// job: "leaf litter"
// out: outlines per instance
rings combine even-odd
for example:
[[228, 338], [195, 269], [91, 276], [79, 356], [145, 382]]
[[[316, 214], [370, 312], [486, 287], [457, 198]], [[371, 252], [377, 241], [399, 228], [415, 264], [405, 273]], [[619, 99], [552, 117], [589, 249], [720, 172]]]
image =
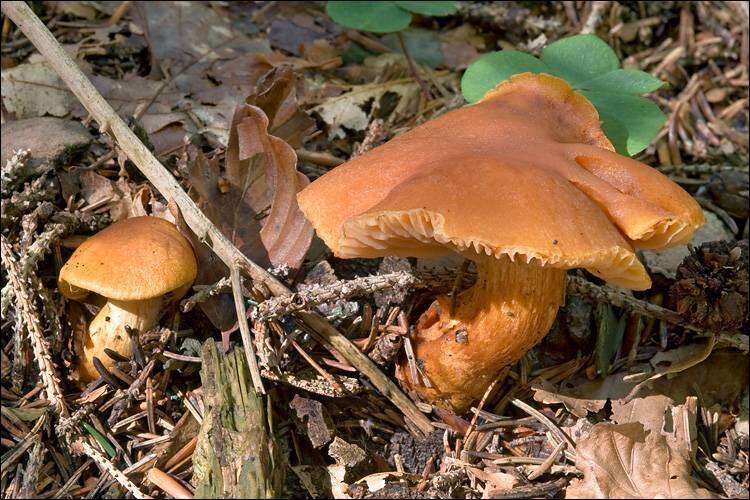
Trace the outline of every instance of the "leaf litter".
[[[662, 134], [640, 155], [695, 195], [720, 230], [706, 238], [729, 241], [697, 255], [689, 247], [650, 266], [656, 287], [638, 298], [690, 312], [695, 321], [738, 336], [738, 316], [717, 318], [706, 311], [748, 307], [723, 291], [748, 295], [714, 263], [735, 261], [734, 242], [747, 237], [747, 189], [731, 175], [747, 178], [747, 59], [740, 51], [744, 32], [732, 5], [651, 3], [637, 8], [610, 2], [592, 22], [593, 5], [468, 4], [438, 23], [418, 16], [406, 38], [436, 99], [424, 101], [391, 35], [349, 34], [323, 15], [322, 6], [275, 2], [257, 5], [181, 2], [133, 3], [121, 18], [110, 3], [70, 2], [61, 11], [42, 6], [42, 15], [110, 103], [134, 126], [217, 226], [256, 263], [271, 268], [290, 285], [306, 282], [316, 267], [324, 267], [328, 287], [341, 278], [375, 274], [380, 261], [343, 262], [308, 247], [320, 248], [294, 202], [297, 190], [345, 158], [461, 104], [457, 73], [482, 52], [504, 48], [534, 51], [591, 23], [628, 68], [639, 68], [671, 83], [656, 93], [656, 101], [669, 116]], [[421, 404], [438, 430], [427, 438], [411, 435], [403, 417], [326, 342], [298, 326], [291, 315], [252, 326], [267, 384], [273, 384], [274, 428], [292, 469], [285, 492], [299, 496], [375, 497], [481, 497], [534, 496], [668, 498], [740, 495], [748, 490], [747, 353], [717, 347], [683, 328], [607, 306], [606, 314], [594, 314], [593, 298], [570, 297], [548, 339], [511, 370], [485, 405], [462, 417]], [[72, 323], [91, 312], [66, 310], [55, 289], [56, 266], [94, 230], [80, 228], [60, 239], [51, 212], [93, 218], [102, 226], [125, 217], [147, 214], [181, 220], [104, 135], [89, 127], [85, 111], [13, 27], [3, 39], [3, 180], [12, 179], [13, 201], [39, 194], [33, 182], [42, 170], [56, 178], [42, 197], [48, 204], [21, 209], [4, 232], [22, 262], [32, 249], [41, 266], [28, 278], [38, 285], [50, 339], [61, 347], [55, 354], [78, 426], [117, 468], [153, 497], [164, 494], [143, 478], [154, 463], [190, 489], [191, 459], [204, 409], [196, 362], [197, 344], [232, 328], [236, 318], [230, 296], [218, 285], [227, 270], [201, 241], [194, 241], [202, 270], [193, 292], [218, 291], [196, 309], [182, 314], [166, 313], [161, 328], [141, 335], [148, 371], [140, 361], [121, 362], [117, 379], [80, 392], [66, 377], [75, 353]], [[8, 498], [29, 490], [39, 496], [123, 495], [114, 479], [78, 457], [64, 458], [68, 445], [37, 425], [47, 417], [23, 328], [3, 294], [2, 489]], [[411, 321], [430, 289], [378, 301], [369, 296], [321, 305], [327, 316], [388, 373]], [[22, 119], [30, 119], [22, 145], [32, 159], [6, 151], [6, 137]], [[37, 124], [56, 116], [61, 130], [78, 131], [62, 144], [50, 144]], [[142, 377], [153, 387], [123, 395], [122, 385]], [[38, 459], [33, 440], [40, 438], [53, 451]], [[306, 421], [295, 427], [289, 418], [291, 402]], [[532, 415], [511, 404], [515, 399], [533, 401]], [[572, 437], [575, 447], [560, 446], [558, 429]], [[45, 312], [64, 311], [60, 327]], [[380, 357], [386, 343], [397, 351]], [[260, 297], [248, 289], [248, 305]], [[451, 264], [448, 281], [454, 281], [456, 264]], [[46, 478], [28, 487], [30, 476]]]

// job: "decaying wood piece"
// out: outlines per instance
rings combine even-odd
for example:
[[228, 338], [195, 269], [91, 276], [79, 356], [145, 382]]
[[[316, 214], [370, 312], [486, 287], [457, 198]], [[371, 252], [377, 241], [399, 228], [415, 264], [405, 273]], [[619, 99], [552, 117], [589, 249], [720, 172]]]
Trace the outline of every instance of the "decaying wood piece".
[[205, 411], [193, 459], [195, 494], [196, 498], [272, 498], [281, 496], [281, 490], [285, 474], [285, 466], [282, 462], [272, 435], [268, 427], [264, 398], [255, 392], [244, 352], [238, 348], [225, 355], [220, 355], [215, 342], [209, 339], [203, 346], [201, 374]]

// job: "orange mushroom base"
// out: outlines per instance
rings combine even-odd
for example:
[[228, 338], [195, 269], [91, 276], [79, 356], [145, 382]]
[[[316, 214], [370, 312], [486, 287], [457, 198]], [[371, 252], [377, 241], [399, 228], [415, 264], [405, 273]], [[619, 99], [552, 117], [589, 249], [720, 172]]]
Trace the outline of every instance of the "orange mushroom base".
[[405, 387], [416, 392], [425, 400], [463, 412], [473, 402], [480, 399], [502, 368], [515, 362], [544, 337], [551, 327], [559, 307], [564, 300], [565, 270], [511, 261], [507, 256], [500, 258], [476, 256], [477, 283], [458, 297], [453, 314], [451, 314], [451, 298], [439, 296], [417, 322], [413, 339], [419, 381], [413, 380], [408, 362], [403, 358], [397, 369], [397, 375]]

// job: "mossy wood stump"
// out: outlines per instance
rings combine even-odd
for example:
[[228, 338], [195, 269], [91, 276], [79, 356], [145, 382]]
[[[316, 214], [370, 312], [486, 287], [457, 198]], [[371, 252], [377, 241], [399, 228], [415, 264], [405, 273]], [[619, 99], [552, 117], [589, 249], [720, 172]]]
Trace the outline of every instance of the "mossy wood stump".
[[269, 430], [263, 396], [255, 394], [243, 349], [236, 349], [225, 355], [220, 355], [215, 342], [209, 339], [203, 345], [201, 374], [205, 412], [193, 458], [195, 493], [196, 498], [271, 498], [280, 496], [285, 473], [278, 449]]

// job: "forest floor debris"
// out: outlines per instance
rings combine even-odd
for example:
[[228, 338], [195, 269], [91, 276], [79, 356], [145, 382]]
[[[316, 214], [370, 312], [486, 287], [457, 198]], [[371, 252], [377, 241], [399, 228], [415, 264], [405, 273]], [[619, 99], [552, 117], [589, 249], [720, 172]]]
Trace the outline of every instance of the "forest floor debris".
[[[85, 238], [114, 221], [136, 215], [155, 215], [182, 224], [192, 216], [145, 177], [105, 128], [101, 129], [31, 43], [4, 15], [2, 37], [2, 333], [0, 494], [6, 498], [189, 495], [213, 491], [203, 475], [213, 467], [202, 429], [238, 449], [245, 445], [216, 427], [221, 399], [205, 393], [201, 375], [219, 363], [202, 345], [225, 337], [236, 350], [242, 332], [258, 366], [256, 385], [266, 390], [264, 427], [276, 447], [271, 456], [287, 466], [283, 495], [351, 498], [456, 497], [470, 498], [630, 496], [646, 498], [668, 490], [676, 497], [747, 496], [749, 482], [747, 361], [748, 113], [748, 13], [739, 2], [460, 3], [457, 14], [439, 18], [419, 17], [402, 39], [419, 67], [410, 69], [397, 38], [344, 30], [326, 17], [321, 3], [275, 2], [239, 3], [43, 2], [33, 8], [114, 109], [225, 236], [228, 245], [219, 259], [195, 238], [203, 273], [190, 296], [163, 316], [161, 327], [142, 333], [132, 358], [120, 359], [108, 375], [81, 389], [69, 376], [79, 348], [73, 342], [94, 311], [62, 299], [55, 284], [60, 266]], [[403, 396], [393, 380], [394, 359], [407, 349], [409, 328], [436, 292], [458, 292], [471, 282], [472, 272], [460, 265], [397, 259], [343, 261], [332, 257], [299, 218], [280, 218], [301, 185], [340, 164], [429, 119], [462, 105], [458, 73], [481, 52], [508, 47], [537, 53], [545, 44], [582, 31], [595, 33], [612, 46], [627, 68], [640, 68], [670, 83], [653, 97], [670, 118], [655, 142], [637, 157], [669, 176], [699, 200], [717, 231], [670, 261], [647, 258], [655, 287], [637, 295], [603, 286], [591, 274], [570, 273], [567, 302], [548, 338], [509, 370], [483, 402], [463, 416]], [[235, 246], [262, 267], [236, 269], [233, 284], [224, 261]], [[261, 189], [269, 175], [283, 179], [275, 192]], [[411, 74], [421, 74], [429, 100]], [[238, 216], [254, 223], [236, 231]], [[232, 290], [243, 312], [238, 325]], [[616, 454], [631, 460], [614, 463]]]

